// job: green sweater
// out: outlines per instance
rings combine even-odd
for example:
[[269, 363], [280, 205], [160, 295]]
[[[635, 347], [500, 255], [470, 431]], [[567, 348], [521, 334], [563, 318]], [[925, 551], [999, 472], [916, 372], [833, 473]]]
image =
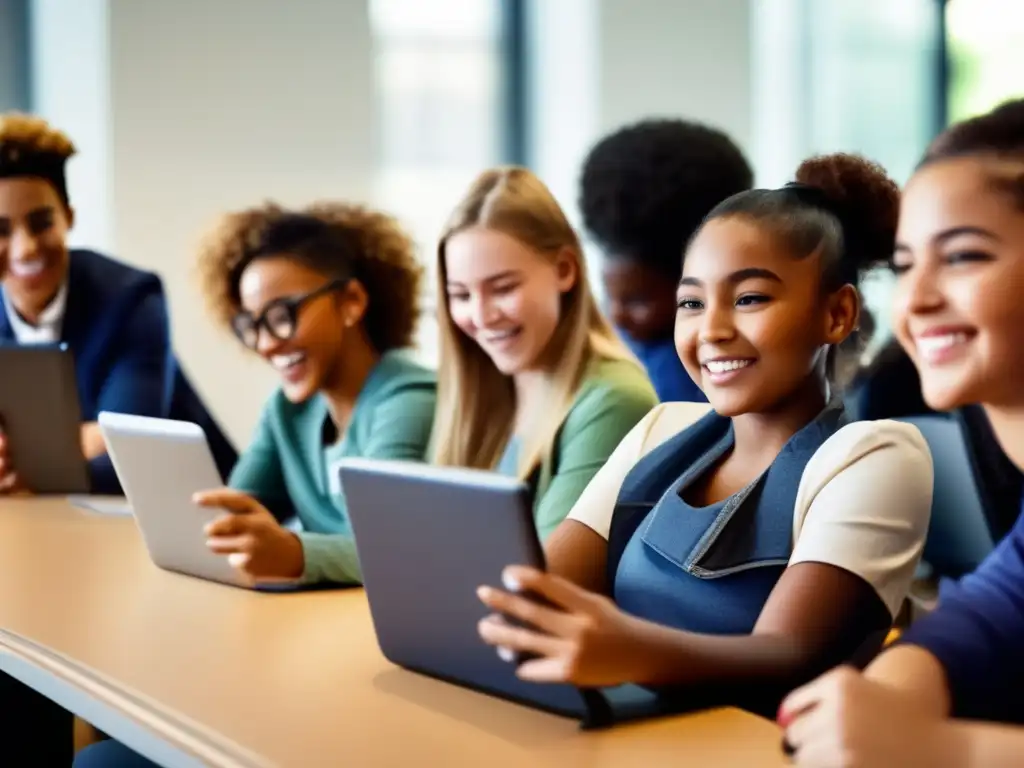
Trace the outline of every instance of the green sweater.
[[557, 435], [554, 449], [539, 469], [534, 501], [534, 515], [539, 536], [544, 541], [563, 520], [598, 470], [603, 466], [623, 438], [659, 401], [646, 374], [638, 364], [626, 361], [602, 359], [592, 363], [577, 395]]
[[431, 433], [436, 397], [436, 375], [410, 359], [405, 351], [391, 351], [382, 356], [363, 386], [344, 436], [331, 446], [324, 443], [324, 431], [329, 415], [326, 400], [319, 394], [303, 403], [293, 404], [278, 390], [266, 405], [251, 444], [238, 461], [228, 485], [256, 497], [281, 521], [292, 517], [305, 554], [304, 582], [361, 582], [361, 574], [352, 531], [334, 466], [343, 457], [423, 460]]

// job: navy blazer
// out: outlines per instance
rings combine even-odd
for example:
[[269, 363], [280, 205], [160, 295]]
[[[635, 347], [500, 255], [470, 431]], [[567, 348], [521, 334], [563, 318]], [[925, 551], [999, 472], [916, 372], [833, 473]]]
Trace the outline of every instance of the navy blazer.
[[[62, 325], [61, 341], [66, 343], [74, 356], [78, 394], [83, 422], [94, 421], [102, 410], [165, 418], [178, 418], [199, 423], [207, 432], [221, 472], [226, 477], [225, 466], [233, 465], [237, 455], [186, 379], [171, 349], [168, 311], [162, 284], [158, 276], [91, 251], [75, 249], [70, 252], [67, 303]], [[89, 462], [92, 490], [96, 493], [118, 494], [122, 490], [106, 454]], [[16, 341], [3, 306], [3, 295], [0, 291], [0, 340]]]

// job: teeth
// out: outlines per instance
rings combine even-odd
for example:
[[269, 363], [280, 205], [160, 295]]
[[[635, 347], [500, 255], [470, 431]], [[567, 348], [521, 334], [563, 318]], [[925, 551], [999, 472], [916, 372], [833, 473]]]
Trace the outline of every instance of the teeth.
[[278, 370], [284, 370], [298, 363], [302, 362], [305, 358], [305, 353], [301, 352], [297, 352], [287, 355], [276, 355], [272, 356], [270, 361], [274, 368]]
[[748, 366], [751, 361], [747, 360], [723, 360], [721, 361], [707, 361], [704, 365], [711, 373], [716, 374], [740, 369]]
[[10, 271], [16, 277], [33, 277], [39, 275], [45, 269], [46, 265], [45, 261], [41, 259], [30, 261], [10, 261]]
[[966, 333], [954, 333], [939, 336], [919, 337], [916, 341], [917, 349], [922, 356], [927, 356], [965, 342], [969, 339]]
[[512, 329], [504, 331], [490, 334], [484, 337], [484, 340], [488, 342], [496, 342], [505, 340], [510, 338], [518, 332], [518, 329]]

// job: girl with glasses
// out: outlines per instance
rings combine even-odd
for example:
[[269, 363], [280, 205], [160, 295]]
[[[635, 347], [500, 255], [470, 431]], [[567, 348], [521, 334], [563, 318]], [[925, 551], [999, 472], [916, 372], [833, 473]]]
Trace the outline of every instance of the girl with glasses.
[[250, 447], [242, 454], [226, 488], [198, 495], [197, 503], [229, 511], [210, 525], [208, 546], [257, 579], [292, 579], [303, 583], [360, 581], [359, 564], [334, 466], [343, 456], [422, 460], [429, 440], [435, 404], [435, 375], [412, 360], [409, 352], [418, 318], [421, 271], [411, 242], [390, 217], [357, 207], [327, 204], [294, 214], [272, 205], [227, 215], [201, 246], [199, 265], [206, 297], [215, 317], [278, 373], [281, 384], [266, 405]]

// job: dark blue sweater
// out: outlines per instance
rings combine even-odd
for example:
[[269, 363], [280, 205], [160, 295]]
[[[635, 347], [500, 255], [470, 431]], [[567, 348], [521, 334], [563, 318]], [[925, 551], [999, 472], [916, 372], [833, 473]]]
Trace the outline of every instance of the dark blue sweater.
[[660, 402], [707, 402], [705, 395], [696, 383], [692, 380], [680, 361], [674, 342], [671, 337], [657, 341], [636, 341], [623, 332], [620, 334], [629, 348], [644, 366]]
[[957, 717], [1015, 723], [1024, 723], [1024, 515], [1021, 515], [1008, 535], [973, 573], [942, 587], [938, 609], [914, 624], [904, 636], [902, 642], [921, 646], [934, 655], [945, 669], [953, 703], [953, 714]]

